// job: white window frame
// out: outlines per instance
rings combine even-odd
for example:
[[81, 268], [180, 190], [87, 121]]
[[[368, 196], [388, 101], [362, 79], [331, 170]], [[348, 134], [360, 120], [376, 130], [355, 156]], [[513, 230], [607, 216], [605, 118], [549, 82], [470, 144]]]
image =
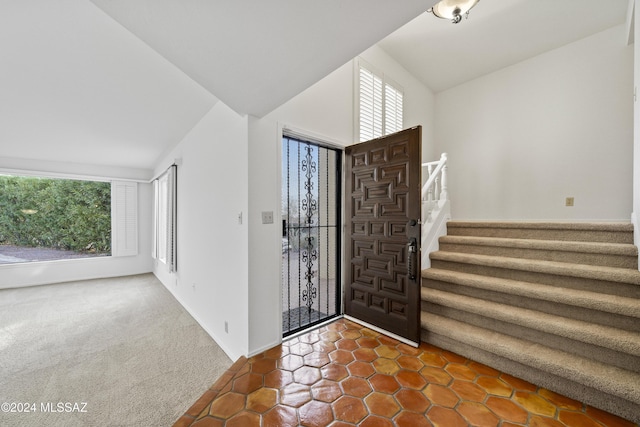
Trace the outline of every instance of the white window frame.
[[177, 167], [172, 165], [169, 169], [153, 181], [154, 201], [153, 248], [152, 253], [152, 257], [157, 260], [166, 265], [168, 271], [174, 273], [177, 269], [177, 229], [177, 206], [176, 202], [177, 184]]
[[[390, 134], [404, 129], [404, 89], [397, 83], [388, 76], [376, 69], [361, 58], [357, 58], [355, 62], [354, 71], [354, 103], [355, 113], [354, 140], [360, 142]], [[373, 99], [372, 113], [368, 115], [375, 116], [373, 119], [374, 123], [380, 121], [379, 126], [374, 124], [374, 129], [367, 135], [363, 135], [361, 128], [361, 75], [367, 77], [371, 75], [372, 81], [369, 92], [369, 96]]]

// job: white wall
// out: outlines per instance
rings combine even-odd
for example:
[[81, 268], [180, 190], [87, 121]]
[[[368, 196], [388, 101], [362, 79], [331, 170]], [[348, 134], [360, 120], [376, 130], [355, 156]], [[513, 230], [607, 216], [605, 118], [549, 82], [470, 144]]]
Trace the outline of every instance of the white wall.
[[[164, 264], [156, 262], [153, 271], [160, 280], [233, 360], [248, 353], [248, 270], [247, 203], [248, 197], [247, 164], [247, 118], [240, 116], [219, 101], [175, 148], [159, 164], [155, 171], [157, 175], [177, 159], [182, 159], [177, 172], [178, 189], [177, 194], [177, 273], [169, 274]], [[240, 213], [244, 220], [240, 225], [238, 218]], [[228, 333], [224, 330], [228, 322]]]
[[636, 7], [635, 1], [630, 0], [631, 15], [627, 18], [633, 23], [633, 39], [638, 41], [633, 43], [634, 57], [634, 92], [636, 95], [634, 98], [634, 106], [633, 123], [634, 127], [633, 148], [633, 207], [632, 219], [635, 229], [634, 236], [636, 246], [640, 246], [640, 106], [638, 102], [638, 96], [637, 92], [640, 85], [640, 7]]
[[[280, 285], [281, 239], [281, 214], [280, 209], [281, 127], [286, 126], [340, 146], [352, 145], [354, 136], [354, 108], [353, 104], [354, 82], [353, 64], [351, 61], [263, 118], [250, 118], [249, 123], [249, 283], [249, 353], [254, 354], [281, 342], [281, 314], [282, 310]], [[403, 86], [405, 93], [405, 127], [423, 125], [423, 153], [429, 153], [429, 158], [435, 158], [433, 147], [433, 125], [434, 97], [430, 90], [419, 82], [378, 47], [374, 47], [361, 54], [362, 58]], [[274, 224], [261, 224], [261, 211], [274, 211]]]
[[[633, 88], [633, 50], [627, 45], [624, 25], [605, 31], [440, 93], [436, 97], [436, 149], [449, 153], [449, 191], [452, 202], [452, 215], [454, 219], [609, 220], [629, 221], [632, 208], [633, 140], [632, 92]], [[564, 207], [566, 196], [575, 197], [575, 207]]]
[[[138, 182], [138, 255], [121, 257], [103, 257], [0, 265], [0, 289], [22, 287], [98, 278], [123, 276], [152, 272], [151, 256], [151, 229], [150, 225], [152, 196], [152, 189], [150, 184]], [[0, 162], [0, 170], [4, 172], [44, 176], [89, 179], [139, 179], [150, 171], [102, 166], [97, 166], [18, 159], [2, 158]]]

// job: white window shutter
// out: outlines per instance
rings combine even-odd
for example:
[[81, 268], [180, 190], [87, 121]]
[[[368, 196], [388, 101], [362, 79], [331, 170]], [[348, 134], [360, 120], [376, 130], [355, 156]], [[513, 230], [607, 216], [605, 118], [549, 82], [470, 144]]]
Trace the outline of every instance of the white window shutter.
[[137, 200], [137, 183], [133, 182], [112, 181], [112, 256], [116, 257], [121, 256], [133, 256], [138, 254], [138, 223]]
[[360, 67], [359, 90], [359, 109], [360, 141], [367, 141], [379, 137], [383, 135], [383, 83], [381, 79], [373, 73], [364, 67]]
[[404, 129], [403, 122], [403, 93], [395, 87], [387, 83], [385, 86], [385, 134], [395, 133]]

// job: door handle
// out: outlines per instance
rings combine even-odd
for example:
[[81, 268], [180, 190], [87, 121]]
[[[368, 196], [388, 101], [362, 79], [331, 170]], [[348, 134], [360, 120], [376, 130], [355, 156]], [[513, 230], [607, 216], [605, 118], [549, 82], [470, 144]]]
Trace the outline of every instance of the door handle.
[[407, 245], [407, 274], [410, 280], [416, 280], [417, 274], [416, 270], [417, 264], [416, 260], [417, 254], [417, 240], [415, 237], [411, 237]]

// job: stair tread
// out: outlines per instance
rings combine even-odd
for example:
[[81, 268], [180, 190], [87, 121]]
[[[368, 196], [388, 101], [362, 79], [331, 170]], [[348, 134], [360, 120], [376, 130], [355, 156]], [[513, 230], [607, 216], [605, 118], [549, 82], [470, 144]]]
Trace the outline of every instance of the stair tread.
[[637, 299], [600, 293], [546, 285], [509, 279], [491, 277], [435, 268], [430, 268], [422, 272], [422, 278], [442, 281], [477, 288], [535, 299], [559, 303], [633, 317], [640, 319], [640, 303]]
[[437, 251], [430, 254], [431, 260], [437, 260], [473, 264], [540, 273], [555, 274], [555, 275], [585, 278], [590, 278], [607, 281], [640, 285], [640, 271], [634, 269], [602, 266], [598, 266], [541, 260], [532, 260], [520, 258], [449, 252], [441, 251]]
[[440, 238], [440, 243], [451, 243], [481, 246], [501, 247], [544, 250], [606, 254], [637, 256], [638, 254], [637, 248], [633, 244], [623, 243], [589, 242], [568, 241], [560, 240], [546, 240], [496, 237], [488, 237], [447, 235]]
[[562, 317], [537, 311], [450, 293], [443, 291], [422, 287], [421, 292], [422, 300], [436, 304], [468, 312], [547, 333], [556, 335], [594, 345], [601, 346], [636, 356], [640, 356], [640, 333], [633, 332], [610, 327]]
[[510, 336], [433, 314], [421, 312], [421, 325], [424, 330], [449, 337], [466, 344], [514, 361], [602, 391], [622, 398], [640, 405], [640, 374], [575, 355], [559, 350], [552, 349], [543, 345]]
[[557, 221], [553, 222], [533, 221], [449, 221], [448, 225], [455, 227], [478, 228], [484, 228], [489, 227], [493, 228], [514, 229], [553, 229], [576, 230], [613, 231], [633, 232], [634, 228], [633, 224], [626, 222], [567, 222]]

